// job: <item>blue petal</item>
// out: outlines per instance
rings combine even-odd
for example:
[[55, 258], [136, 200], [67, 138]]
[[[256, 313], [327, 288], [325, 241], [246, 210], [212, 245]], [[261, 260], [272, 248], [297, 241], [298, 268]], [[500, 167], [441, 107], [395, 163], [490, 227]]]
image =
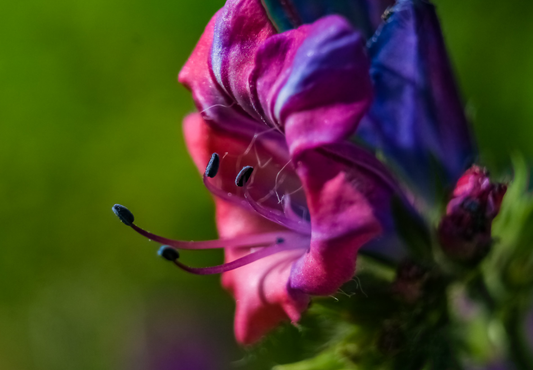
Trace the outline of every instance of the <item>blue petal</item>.
[[272, 21], [279, 31], [284, 31], [295, 28], [303, 24], [312, 23], [322, 17], [328, 15], [336, 14], [341, 15], [348, 19], [354, 27], [358, 28], [367, 38], [371, 36], [379, 24], [379, 19], [386, 8], [395, 2], [392, 0], [262, 0]]
[[387, 20], [369, 42], [369, 51], [372, 62], [371, 73], [375, 90], [375, 100], [368, 114], [363, 120], [357, 133], [368, 145], [382, 152], [385, 156], [415, 188], [430, 200], [435, 195], [436, 185], [452, 186], [475, 156], [475, 147], [447, 54], [434, 6], [427, 0], [399, 0]]

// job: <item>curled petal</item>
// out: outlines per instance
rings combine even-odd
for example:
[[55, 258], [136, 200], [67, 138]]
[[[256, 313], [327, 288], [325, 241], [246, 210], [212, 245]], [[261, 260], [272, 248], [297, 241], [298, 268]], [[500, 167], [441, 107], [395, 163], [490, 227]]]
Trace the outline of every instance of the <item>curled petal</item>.
[[[384, 222], [379, 219], [390, 212], [390, 202], [394, 191], [375, 171], [343, 161], [332, 151], [323, 148], [319, 151], [306, 151], [299, 158], [297, 171], [304, 185], [311, 215], [312, 229], [310, 250], [294, 264], [291, 274], [290, 286], [303, 292], [318, 295], [334, 294], [340, 286], [353, 277], [357, 251], [365, 244], [382, 233]], [[353, 146], [352, 155], [360, 154], [365, 159], [368, 154]]]
[[213, 107], [228, 106], [232, 103], [230, 98], [219, 88], [217, 83], [210, 72], [210, 67], [208, 63], [208, 59], [213, 39], [213, 35], [216, 17], [216, 14], [208, 24], [205, 29], [192, 54], [178, 76], [178, 81], [191, 90], [194, 100], [200, 112], [205, 113], [208, 119], [212, 116], [209, 107]]
[[277, 33], [273, 25], [272, 25], [260, 0], [228, 0], [225, 5], [217, 15], [212, 46], [210, 63], [214, 75], [219, 84], [235, 101], [242, 109], [257, 121], [261, 122], [260, 116], [255, 110], [250, 100], [250, 94], [248, 80], [250, 74], [254, 66], [254, 57], [257, 50], [266, 39]]
[[[459, 177], [475, 153], [473, 141], [446, 51], [439, 24], [434, 7], [429, 1], [419, 0], [400, 0], [392, 9], [389, 17], [370, 42], [369, 50], [372, 61], [371, 72], [375, 88], [375, 100], [367, 116], [363, 120], [358, 134], [370, 145], [383, 151], [386, 156], [400, 171], [409, 180], [429, 197], [434, 194], [428, 194], [426, 189], [433, 189], [436, 184], [435, 175], [439, 175], [446, 185], [451, 186]], [[435, 171], [439, 166], [441, 171]]]
[[220, 130], [231, 132], [244, 136], [251, 136], [260, 131], [265, 130], [265, 126], [250, 118], [233, 100], [233, 98], [226, 94], [215, 78], [211, 70], [210, 62], [211, 48], [213, 40], [214, 29], [217, 16], [216, 14], [208, 24], [203, 34], [191, 56], [178, 75], [178, 81], [191, 91], [196, 105], [201, 115], [210, 125], [215, 126]]
[[[353, 132], [370, 104], [372, 93], [371, 83], [368, 74], [369, 63], [365, 53], [363, 38], [360, 33], [353, 30], [346, 20], [338, 16], [328, 16], [308, 26], [302, 26], [299, 30], [286, 32], [268, 40], [257, 55], [257, 67], [254, 75], [258, 98], [267, 116], [279, 123], [284, 131], [292, 155], [297, 156], [299, 152], [322, 145], [340, 141]], [[280, 47], [284, 46], [288, 39], [295, 39], [293, 49], [285, 54], [285, 58], [279, 53]], [[275, 69], [288, 72], [279, 74], [279, 80], [273, 83], [273, 73]], [[284, 64], [283, 68], [279, 68], [278, 64]]]

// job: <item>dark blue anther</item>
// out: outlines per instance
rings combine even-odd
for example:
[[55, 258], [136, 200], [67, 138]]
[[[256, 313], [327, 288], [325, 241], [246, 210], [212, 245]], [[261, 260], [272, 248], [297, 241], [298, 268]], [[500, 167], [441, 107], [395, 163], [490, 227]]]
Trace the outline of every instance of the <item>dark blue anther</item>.
[[253, 171], [253, 167], [249, 166], [244, 166], [241, 170], [237, 176], [235, 182], [236, 186], [241, 187], [242, 187], [246, 184], [250, 177]]
[[283, 238], [279, 237], [276, 239], [276, 244], [279, 244], [284, 243], [285, 240]]
[[220, 162], [220, 158], [218, 154], [217, 153], [213, 153], [207, 166], [205, 171], [205, 175], [208, 177], [213, 178], [217, 175], [219, 168]]
[[131, 226], [134, 221], [134, 217], [132, 213], [125, 207], [119, 204], [115, 204], [112, 208], [112, 209], [115, 214], [121, 221], [122, 222], [128, 226]]
[[179, 252], [175, 249], [171, 247], [167, 246], [163, 246], [158, 250], [158, 255], [169, 261], [174, 261], [178, 259], [179, 259]]

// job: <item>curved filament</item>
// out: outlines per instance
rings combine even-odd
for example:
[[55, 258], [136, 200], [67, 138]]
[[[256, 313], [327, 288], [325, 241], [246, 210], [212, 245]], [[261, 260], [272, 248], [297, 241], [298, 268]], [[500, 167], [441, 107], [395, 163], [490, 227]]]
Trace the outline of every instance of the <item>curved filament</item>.
[[237, 195], [227, 192], [214, 185], [209, 181], [207, 176], [204, 173], [203, 177], [203, 181], [206, 188], [214, 195], [226, 201], [240, 206], [246, 209], [251, 211], [253, 210], [246, 200], [241, 198]]
[[212, 240], [196, 242], [192, 241], [189, 242], [165, 238], [149, 232], [141, 228], [134, 224], [130, 225], [135, 231], [151, 240], [179, 249], [207, 249], [230, 248], [248, 248], [264, 246], [275, 244], [278, 240], [286, 240], [294, 237], [293, 233], [289, 232], [275, 232], [252, 235], [226, 239]]
[[306, 249], [296, 243], [295, 246], [284, 245], [287, 243], [283, 243], [281, 244], [276, 244], [272, 246], [266, 247], [256, 252], [251, 253], [234, 261], [224, 264], [216, 266], [200, 268], [189, 267], [181, 263], [177, 259], [173, 261], [178, 267], [188, 272], [199, 275], [204, 275], [217, 274], [236, 269], [256, 261], [280, 252], [297, 249], [302, 249], [302, 252]]
[[283, 214], [279, 211], [268, 208], [261, 205], [256, 201], [252, 197], [248, 189], [248, 185], [244, 185], [244, 195], [249, 204], [253, 209], [256, 212], [265, 218], [271, 221], [287, 228], [301, 234], [307, 235], [311, 235], [311, 228], [309, 223], [302, 219], [300, 220], [294, 220], [289, 218]]

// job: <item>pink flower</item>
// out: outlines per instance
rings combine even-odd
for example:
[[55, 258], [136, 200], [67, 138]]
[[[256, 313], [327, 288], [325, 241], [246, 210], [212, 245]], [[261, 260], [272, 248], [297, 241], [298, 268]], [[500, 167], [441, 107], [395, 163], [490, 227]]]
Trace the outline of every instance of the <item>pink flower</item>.
[[[236, 299], [235, 335], [242, 344], [254, 343], [283, 320], [297, 322], [309, 303], [310, 295], [333, 295], [341, 285], [353, 277], [357, 252], [366, 243], [391, 228], [390, 201], [399, 188], [386, 169], [375, 157], [348, 141], [369, 106], [372, 96], [368, 61], [362, 36], [340, 16], [330, 16], [278, 35], [259, 0], [230, 0], [209, 23], [195, 50], [179, 75], [179, 81], [191, 90], [199, 113], [190, 114], [184, 121], [185, 140], [195, 163], [204, 177], [204, 184], [214, 194], [219, 241], [194, 242], [169, 240], [144, 231], [133, 223], [133, 215], [123, 207], [116, 204], [114, 210], [123, 222], [154, 241], [166, 244], [160, 253], [186, 271], [199, 274], [223, 273], [222, 284]], [[224, 248], [226, 263], [220, 266], [201, 268], [188, 267], [179, 260], [177, 249], [201, 249]]]

